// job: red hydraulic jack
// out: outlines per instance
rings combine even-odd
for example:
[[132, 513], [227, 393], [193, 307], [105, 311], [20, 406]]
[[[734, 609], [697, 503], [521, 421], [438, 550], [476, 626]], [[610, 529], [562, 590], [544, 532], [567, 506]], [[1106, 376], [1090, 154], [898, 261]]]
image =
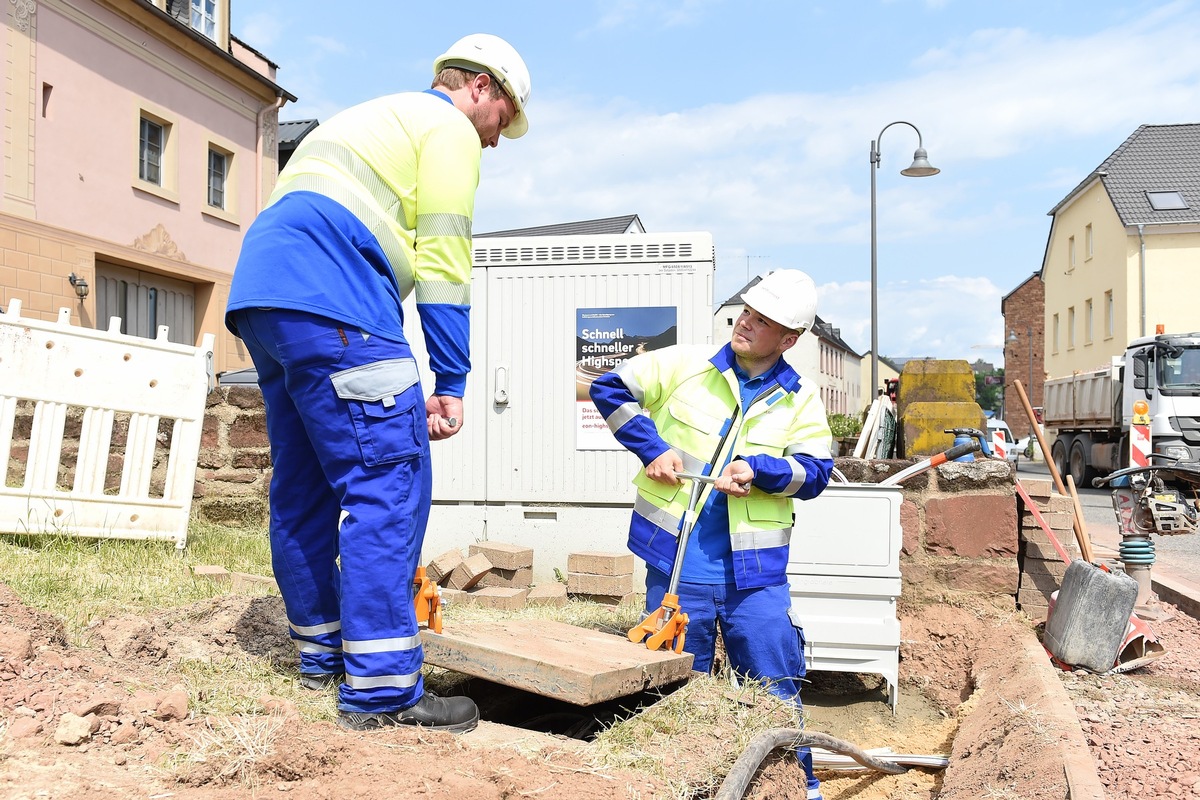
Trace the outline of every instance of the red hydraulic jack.
[[418, 627], [425, 626], [431, 631], [440, 634], [442, 630], [442, 613], [440, 592], [436, 584], [427, 577], [425, 566], [418, 566], [414, 579], [414, 598], [416, 617]]
[[688, 504], [681, 523], [674, 563], [667, 588], [660, 607], [628, 632], [628, 639], [635, 644], [643, 642], [649, 650], [671, 649], [676, 653], [682, 653], [685, 642], [688, 615], [681, 610], [677, 593], [685, 550], [697, 517], [696, 505], [704, 483], [715, 483], [716, 477], [678, 472], [677, 477], [693, 481]]

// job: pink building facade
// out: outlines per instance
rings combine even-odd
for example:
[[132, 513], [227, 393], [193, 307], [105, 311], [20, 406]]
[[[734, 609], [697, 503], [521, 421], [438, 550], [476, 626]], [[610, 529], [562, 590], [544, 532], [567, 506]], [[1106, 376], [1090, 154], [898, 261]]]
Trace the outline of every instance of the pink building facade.
[[122, 317], [124, 332], [153, 337], [164, 324], [172, 341], [196, 344], [204, 333], [216, 334], [216, 370], [235, 369], [250, 364], [238, 340], [225, 332], [222, 317], [242, 236], [275, 184], [278, 110], [293, 97], [274, 82], [276, 65], [229, 35], [229, 0], [12, 0], [4, 6], [5, 146], [0, 230], [0, 308], [18, 299], [25, 315], [53, 320], [61, 308], [71, 308], [74, 323], [107, 329], [110, 317]]

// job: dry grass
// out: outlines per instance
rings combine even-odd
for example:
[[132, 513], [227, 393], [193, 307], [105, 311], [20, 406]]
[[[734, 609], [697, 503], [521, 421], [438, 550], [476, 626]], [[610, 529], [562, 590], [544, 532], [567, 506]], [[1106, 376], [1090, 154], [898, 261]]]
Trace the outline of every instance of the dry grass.
[[273, 753], [275, 743], [283, 733], [286, 718], [278, 714], [263, 716], [242, 716], [206, 718], [203, 724], [190, 732], [191, 742], [189, 747], [176, 751], [168, 762], [167, 770], [177, 782], [196, 784], [233, 782], [252, 788], [257, 786], [258, 775], [256, 767], [265, 758]]
[[755, 737], [769, 729], [800, 726], [795, 709], [772, 695], [758, 682], [735, 682], [729, 674], [721, 676], [695, 676], [687, 685], [637, 714], [614, 724], [595, 739], [593, 746], [595, 765], [629, 769], [654, 775], [666, 783], [673, 797], [679, 800], [711, 795], [737, 758]]

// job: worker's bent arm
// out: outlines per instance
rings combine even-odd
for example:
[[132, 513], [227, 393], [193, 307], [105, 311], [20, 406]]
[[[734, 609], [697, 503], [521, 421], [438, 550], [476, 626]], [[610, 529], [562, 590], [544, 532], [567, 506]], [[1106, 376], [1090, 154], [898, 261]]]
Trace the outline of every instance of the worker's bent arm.
[[648, 466], [670, 448], [660, 435], [653, 421], [647, 416], [641, 413], [642, 407], [641, 403], [616, 370], [611, 370], [593, 381], [590, 390], [590, 397], [619, 443], [636, 455], [644, 466]]
[[754, 471], [753, 485], [763, 492], [809, 500], [821, 493], [828, 483], [833, 466], [831, 449], [832, 437], [827, 423], [824, 406], [814, 397], [800, 405], [789, 429], [782, 457], [761, 454], [742, 457]]

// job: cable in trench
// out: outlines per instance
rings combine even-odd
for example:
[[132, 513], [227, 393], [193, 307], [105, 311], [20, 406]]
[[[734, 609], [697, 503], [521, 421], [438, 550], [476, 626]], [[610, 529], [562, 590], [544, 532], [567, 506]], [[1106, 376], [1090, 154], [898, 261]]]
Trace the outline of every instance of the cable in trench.
[[715, 795], [713, 800], [741, 800], [758, 769], [769, 754], [781, 747], [795, 748], [805, 746], [815, 746], [846, 755], [865, 767], [889, 774], [902, 774], [908, 772], [908, 768], [870, 755], [857, 746], [824, 733], [787, 728], [779, 728], [766, 731], [755, 738], [736, 761]]

